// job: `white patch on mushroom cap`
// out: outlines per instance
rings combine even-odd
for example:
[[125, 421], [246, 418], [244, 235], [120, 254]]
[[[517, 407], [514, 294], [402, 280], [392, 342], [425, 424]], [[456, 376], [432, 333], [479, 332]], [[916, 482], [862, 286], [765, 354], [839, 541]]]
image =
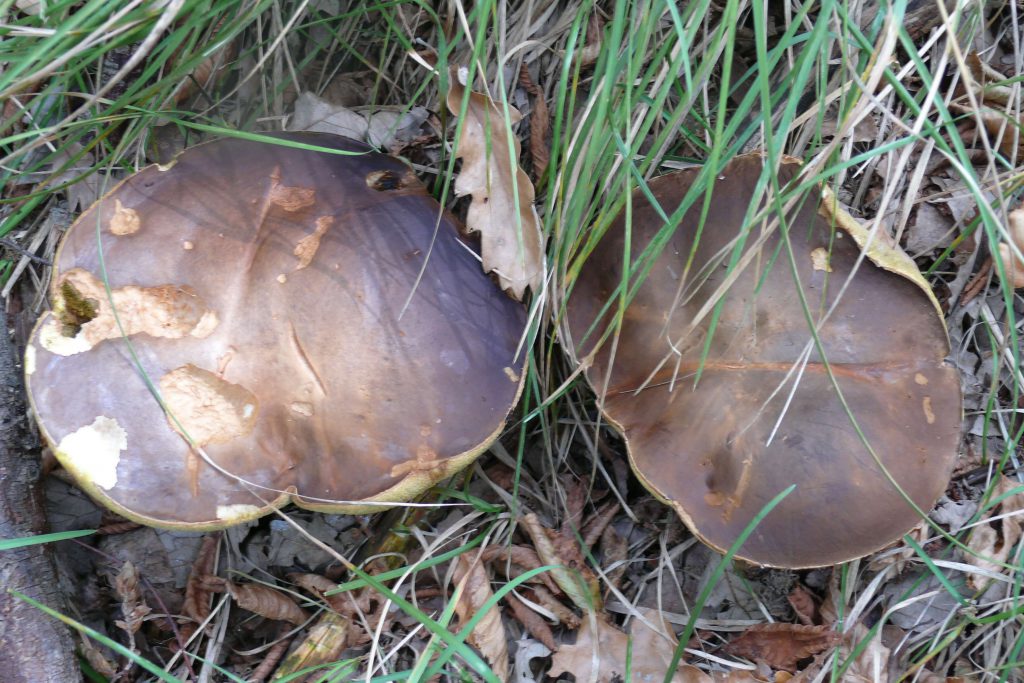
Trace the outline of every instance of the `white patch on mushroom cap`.
[[93, 347], [82, 331], [72, 337], [65, 336], [61, 331], [59, 322], [51, 318], [39, 331], [39, 340], [42, 347], [54, 354], [62, 356], [68, 356], [87, 351]]
[[819, 247], [811, 251], [812, 268], [817, 271], [832, 272], [832, 269], [830, 265], [829, 254], [827, 250], [821, 247]]
[[57, 451], [63, 455], [64, 464], [77, 475], [91, 481], [107, 491], [117, 484], [117, 468], [120, 458], [120, 452], [127, 449], [127, 435], [116, 419], [104, 416], [98, 416], [91, 425], [84, 426], [64, 437], [57, 446]]
[[210, 335], [220, 322], [215, 312], [209, 310], [204, 313], [195, 327], [190, 333], [190, 336], [201, 339]]
[[244, 504], [235, 504], [231, 505], [218, 505], [216, 509], [216, 515], [218, 519], [228, 521], [244, 521], [255, 517], [260, 513], [260, 508], [254, 505]]
[[35, 372], [36, 368], [37, 353], [34, 345], [30, 343], [27, 346], [25, 350], [24, 369], [26, 375], [30, 376]]

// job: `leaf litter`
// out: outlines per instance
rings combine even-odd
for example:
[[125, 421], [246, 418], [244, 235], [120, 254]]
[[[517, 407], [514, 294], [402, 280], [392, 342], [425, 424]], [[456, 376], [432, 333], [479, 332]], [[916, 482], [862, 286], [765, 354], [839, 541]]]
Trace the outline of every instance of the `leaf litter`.
[[[664, 578], [668, 573], [663, 566], [658, 564], [658, 538], [664, 546], [665, 557], [671, 557], [676, 564], [663, 560], [664, 566], [672, 566], [672, 572], [682, 568], [689, 572], [696, 566], [699, 571], [704, 563], [714, 562], [714, 558], [705, 558], [696, 564], [684, 564], [687, 557], [697, 554], [694, 547], [685, 547], [686, 539], [672, 538], [665, 529], [654, 526], [662, 523], [655, 514], [642, 514], [642, 524], [630, 532], [618, 533], [623, 528], [615, 524], [606, 528], [615, 530], [620, 539], [608, 541], [608, 547], [620, 542], [626, 543], [628, 553], [623, 553], [620, 546], [617, 551], [615, 562], [621, 562], [624, 573], [617, 588], [624, 591], [639, 591], [641, 599], [656, 602], [661, 601], [662, 581], [671, 586], [673, 577]], [[938, 172], [936, 184], [944, 194], [938, 198], [919, 204], [915, 216], [906, 231], [907, 247], [914, 246], [910, 251], [920, 253], [945, 248], [948, 239], [960, 237], [959, 231], [967, 227], [977, 216], [975, 198], [968, 192], [962, 178], [951, 172]], [[751, 579], [752, 574], [741, 568], [731, 574], [729, 585], [714, 595], [713, 605], [698, 615], [700, 624], [697, 638], [689, 644], [691, 649], [695, 646], [707, 652], [723, 652], [726, 642], [734, 642], [742, 637], [746, 626], [741, 622], [745, 620], [765, 618], [757, 613], [764, 605], [761, 585]], [[990, 351], [987, 355], [972, 344], [974, 330], [982, 326], [980, 310], [985, 306], [991, 307], [996, 321], [1003, 321], [1006, 311], [996, 305], [999, 301], [993, 301], [991, 281], [987, 279], [978, 280], [979, 295], [968, 312], [955, 311], [951, 321], [955, 336], [961, 353], [955, 360], [970, 372], [965, 380], [970, 382], [969, 392], [971, 410], [983, 411], [989, 396], [983, 393], [1005, 381], [1004, 371], [998, 370], [999, 360]], [[880, 633], [872, 635], [866, 625], [858, 624], [836, 651], [837, 658], [844, 661], [850, 656], [852, 644], [868, 639], [865, 651], [852, 662], [842, 677], [843, 681], [885, 680], [906, 673], [899, 664], [906, 661], [906, 652], [887, 648]], [[982, 58], [972, 54], [967, 63], [973, 80], [966, 81], [976, 95], [986, 103], [984, 129], [1005, 152], [1010, 153], [1015, 151], [1012, 145], [1013, 131], [1007, 108], [1002, 107], [1000, 99], [1004, 91], [1006, 77], [1001, 73], [985, 69], [987, 58], [997, 64], [996, 50]], [[565, 643], [572, 638], [571, 631], [578, 628], [582, 630], [589, 621], [589, 616], [584, 612], [582, 621], [567, 603], [572, 603], [550, 578], [545, 575], [546, 583], [528, 584], [520, 588], [526, 602], [521, 603], [531, 615], [559, 612], [557, 618], [541, 617], [552, 630], [556, 646], [563, 649], [569, 647]], [[835, 615], [836, 603], [847, 610], [850, 606], [848, 600], [856, 597], [873, 574], [861, 567], [861, 572], [857, 574], [857, 568], [851, 568], [851, 585], [846, 596], [833, 603], [830, 598], [824, 605], [818, 596], [823, 590], [821, 583], [812, 582], [813, 572], [800, 577], [805, 583], [796, 584], [803, 592], [789, 602], [794, 613], [788, 617], [809, 625], [820, 625], [827, 620], [822, 613]], [[972, 530], [969, 543], [980, 554], [996, 559], [1013, 550], [1014, 543], [1019, 544], [1019, 527], [1015, 528], [1015, 518], [1009, 506], [1016, 501], [1007, 500], [1001, 505], [997, 505], [986, 511], [984, 518]], [[976, 413], [970, 416], [973, 421], [969, 443], [972, 451], [964, 458], [978, 466], [986, 461], [982, 458], [984, 454], [1002, 453], [1005, 446], [999, 423], [1000, 417]], [[510, 641], [517, 644], [515, 655], [516, 664], [515, 671], [516, 680], [534, 680], [547, 666], [545, 649], [551, 649], [535, 635], [534, 639]], [[900, 598], [906, 591], [895, 592], [890, 586], [903, 587], [905, 581], [912, 582], [922, 575], [915, 565], [917, 559], [912, 551], [906, 552], [910, 547], [899, 548], [900, 572], [882, 566], [877, 571], [887, 571], [900, 579], [880, 582], [876, 598], [880, 599], [883, 605], [891, 605]], [[953, 278], [963, 280], [960, 286], [964, 285], [971, 276], [979, 273], [979, 266], [985, 262], [985, 245], [979, 245], [980, 240], [973, 238], [959, 246], [949, 273]], [[923, 612], [924, 617], [919, 620], [911, 614], [911, 607], [904, 607], [892, 615], [893, 621], [908, 631], [928, 628], [941, 618], [941, 611], [948, 603], [948, 595], [943, 587], [934, 600], [928, 602], [929, 608]], [[969, 519], [974, 511], [971, 507], [973, 500], [956, 498], [940, 504], [931, 516], [935, 521], [949, 528], [953, 533]], [[675, 642], [667, 624], [652, 618], [647, 620], [664, 630], [664, 635], [658, 634], [634, 618], [628, 635], [608, 619], [602, 616], [604, 625], [597, 628], [628, 637], [641, 641], [642, 647], [644, 640]], [[582, 52], [577, 53], [577, 62], [585, 67], [593, 63], [601, 47], [601, 42], [605, 39], [603, 25], [605, 18], [599, 11], [590, 15]], [[748, 671], [735, 671], [731, 674], [718, 671], [714, 673], [689, 665], [684, 665], [676, 672], [675, 677], [683, 676], [681, 680], [705, 683], [712, 680], [725, 680], [730, 675], [736, 680], [772, 680], [770, 673], [759, 677]], [[485, 562], [487, 568], [505, 578], [513, 578], [530, 566], [540, 566], [540, 558], [526, 560], [522, 563], [505, 562], [506, 557], [496, 557]], [[542, 126], [536, 125], [532, 118], [538, 104], [543, 104], [543, 95], [538, 96], [535, 90], [526, 82], [521, 85], [529, 94], [532, 103], [530, 125], [530, 155], [534, 171], [540, 176], [543, 172], [543, 164], [536, 153], [533, 137]], [[336, 582], [320, 574], [310, 574], [320, 579], [310, 581], [307, 589], [311, 595], [328, 603], [338, 612], [347, 602], [323, 594], [327, 585], [336, 586]], [[228, 566], [234, 566], [232, 562], [248, 562], [250, 558], [255, 559], [255, 567], [261, 570], [265, 568], [266, 557], [257, 558], [247, 551], [242, 551], [244, 544], [240, 542], [228, 542], [227, 546]], [[818, 676], [828, 681], [830, 664], [826, 667], [813, 665], [788, 680], [809, 681]], [[284, 563], [289, 560], [298, 564], [314, 560], [314, 554], [293, 553], [291, 548], [285, 548], [282, 552], [273, 557], [271, 561]], [[998, 565], [974, 565], [970, 555], [955, 555], [954, 560], [971, 564], [994, 576], [1011, 576], [1008, 569]], [[206, 610], [197, 609], [190, 617], [204, 619], [210, 616], [209, 603], [212, 593], [204, 589], [194, 594], [191, 601], [205, 603]], [[533, 465], [536, 478], [531, 481], [547, 483], [550, 470], [538, 465], [536, 460], [531, 463], [532, 455], [528, 453], [524, 461], [524, 471]], [[95, 191], [87, 181], [70, 190], [72, 202], [78, 204], [88, 201], [78, 191], [87, 194]], [[510, 633], [514, 633], [516, 620], [523, 624], [527, 619], [520, 610], [506, 610], [505, 621]], [[204, 560], [202, 551], [194, 574], [198, 577], [214, 573], [216, 567], [208, 562], [209, 556]], [[912, 598], [940, 590], [932, 580], [928, 578], [908, 597]], [[343, 104], [348, 110], [356, 113], [366, 121], [366, 113], [375, 109], [359, 109], [365, 102], [346, 100]], [[974, 647], [975, 661], [974, 670], [993, 663], [984, 659], [981, 646], [968, 643], [965, 647]], [[516, 557], [525, 558], [527, 549], [536, 557], [537, 553], [529, 545], [529, 540], [520, 533], [516, 544], [505, 545], [518, 545], [521, 549]], [[667, 610], [663, 614], [673, 619], [672, 624], [678, 627], [690, 617], [680, 608], [675, 614]], [[692, 601], [693, 596], [691, 576], [674, 577], [686, 590], [685, 597]], [[567, 458], [568, 467], [589, 467], [593, 461]], [[352, 537], [338, 538], [337, 547], [353, 547], [358, 544]], [[419, 636], [401, 632], [399, 624], [396, 632], [403, 637], [408, 637], [413, 645], [407, 650], [413, 650]], [[149, 621], [141, 620], [143, 631], [152, 636], [152, 630], [158, 622]], [[100, 666], [103, 659], [102, 653], [95, 660], [88, 652], [100, 652], [83, 645], [83, 652]], [[602, 558], [607, 530], [597, 543], [597, 556]], [[822, 665], [829, 662], [832, 653], [825, 651], [817, 655]], [[288, 543], [270, 533], [269, 545], [284, 545]], [[246, 641], [261, 637], [266, 632], [258, 630], [246, 635]], [[370, 638], [360, 625], [357, 629], [358, 639], [365, 640]], [[988, 186], [984, 188], [986, 201], [995, 202], [995, 195], [989, 191]], [[560, 547], [555, 543], [551, 543], [552, 557], [558, 559]], [[604, 579], [605, 574], [600, 574], [599, 591], [608, 590]], [[335, 580], [339, 574], [320, 566], [323, 575], [331, 574]], [[923, 670], [917, 680], [935, 681]], [[332, 108], [322, 117], [323, 121], [329, 121], [336, 110]], [[644, 590], [652, 591], [655, 585], [659, 595], [653, 600]], [[539, 82], [551, 75], [542, 73], [529, 80]], [[982, 586], [986, 581], [986, 574], [974, 574]], [[584, 568], [592, 563], [591, 555], [585, 554]], [[972, 132], [969, 125], [963, 125], [966, 139]], [[121, 600], [113, 602], [114, 611], [121, 610]], [[778, 681], [786, 680], [786, 676], [777, 672], [774, 679]], [[104, 672], [109, 671], [111, 676], [116, 672], [109, 662]], [[367, 122], [363, 136], [371, 136], [370, 126]], [[855, 140], [867, 137], [858, 131], [854, 131]], [[543, 487], [537, 486], [541, 499], [546, 494]], [[429, 582], [426, 572], [421, 572], [420, 580]], [[953, 673], [954, 669], [952, 660], [945, 671]], [[914, 537], [919, 542], [925, 540], [929, 534]], [[592, 512], [583, 519], [584, 523], [597, 514]], [[753, 587], [744, 595], [744, 583]], [[882, 135], [886, 137], [885, 120], [880, 120], [883, 125]], [[945, 283], [952, 283], [951, 288], [957, 286], [954, 279], [948, 279]], [[316, 125], [317, 116], [311, 114], [312, 125]], [[560, 560], [564, 565], [580, 561], [574, 558], [571, 562]], [[279, 577], [284, 571], [279, 567], [274, 570]], [[140, 569], [141, 575], [146, 579], [148, 570]], [[504, 130], [505, 121], [502, 115], [500, 130]], [[390, 118], [386, 126], [389, 131], [393, 128]], [[975, 492], [966, 494], [976, 499], [979, 494]], [[415, 561], [415, 554], [407, 558], [410, 563]], [[794, 596], [799, 592], [795, 587], [789, 595]], [[773, 606], [769, 611], [775, 616], [777, 608]], [[94, 179], [101, 177], [95, 173], [87, 177]], [[871, 617], [865, 617], [864, 622], [872, 624]], [[127, 625], [132, 621], [130, 617], [122, 620]], [[657, 643], [648, 644], [652, 647], [665, 647]], [[333, 108], [331, 99], [325, 98], [326, 102]], [[485, 114], [494, 113], [485, 106]], [[513, 611], [517, 612], [514, 619], [509, 615]], [[979, 71], [975, 62], [984, 67]], [[985, 603], [981, 602], [979, 609], [984, 609]], [[246, 572], [254, 568], [246, 565]], [[388, 146], [393, 142], [383, 139]], [[1020, 407], [1009, 406], [1009, 411]], [[414, 20], [408, 25], [417, 26]], [[364, 82], [360, 87], [369, 88]], [[653, 538], [655, 545], [648, 545]], [[209, 629], [213, 632], [216, 622]], [[301, 585], [304, 579], [295, 581]], [[488, 107], [493, 108], [494, 104], [488, 103]], [[425, 533], [429, 534], [434, 532], [429, 529]], [[817, 573], [828, 575], [827, 571]], [[182, 609], [183, 613], [193, 611]], [[395, 144], [403, 144], [398, 139]], [[520, 659], [526, 661], [521, 666]], [[997, 660], [993, 664], [997, 665], [1001, 662]], [[578, 633], [575, 642], [579, 643]], [[996, 398], [1001, 404], [1003, 399]], [[997, 494], [990, 499], [995, 500]], [[1008, 634], [1000, 634], [1001, 638]], [[636, 502], [631, 498], [630, 503]]]
[[455, 147], [455, 155], [463, 160], [455, 185], [456, 196], [471, 195], [472, 199], [466, 218], [466, 226], [469, 231], [480, 233], [483, 271], [496, 273], [502, 288], [508, 291], [518, 300], [522, 300], [527, 287], [538, 293], [544, 277], [544, 246], [539, 217], [534, 206], [534, 186], [518, 163], [521, 144], [508, 128], [522, 119], [520, 113], [509, 105], [507, 109], [508, 124], [505, 113], [488, 95], [468, 90], [453, 72], [446, 101], [449, 111], [457, 117], [461, 115], [464, 98], [468, 98], [467, 109]]

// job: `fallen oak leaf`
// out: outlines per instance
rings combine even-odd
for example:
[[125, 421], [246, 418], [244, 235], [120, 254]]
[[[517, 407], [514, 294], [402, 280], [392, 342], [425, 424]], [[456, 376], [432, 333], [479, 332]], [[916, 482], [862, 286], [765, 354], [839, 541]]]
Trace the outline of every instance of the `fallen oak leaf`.
[[747, 629], [724, 648], [727, 653], [792, 673], [796, 672], [797, 663], [835, 646], [839, 641], [839, 636], [828, 626], [780, 623], [754, 625]]
[[[466, 220], [468, 231], [480, 233], [483, 271], [496, 273], [502, 289], [508, 291], [518, 300], [522, 300], [527, 286], [537, 291], [543, 281], [544, 269], [543, 239], [538, 216], [534, 207], [534, 187], [518, 163], [521, 145], [508, 129], [502, 110], [486, 95], [466, 90], [453, 70], [446, 100], [448, 109], [456, 116], [460, 115], [463, 101], [468, 95], [467, 108], [454, 154], [462, 160], [462, 167], [455, 184], [456, 196], [473, 195]], [[522, 115], [509, 105], [510, 125], [518, 122]]]

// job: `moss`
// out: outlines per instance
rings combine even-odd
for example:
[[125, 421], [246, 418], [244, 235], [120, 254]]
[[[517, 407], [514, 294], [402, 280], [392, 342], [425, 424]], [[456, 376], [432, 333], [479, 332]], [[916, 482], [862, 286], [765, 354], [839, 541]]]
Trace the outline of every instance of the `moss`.
[[70, 282], [66, 281], [60, 284], [60, 298], [56, 312], [62, 324], [62, 334], [69, 337], [73, 337], [77, 335], [83, 325], [96, 317], [98, 304], [95, 300], [85, 298]]

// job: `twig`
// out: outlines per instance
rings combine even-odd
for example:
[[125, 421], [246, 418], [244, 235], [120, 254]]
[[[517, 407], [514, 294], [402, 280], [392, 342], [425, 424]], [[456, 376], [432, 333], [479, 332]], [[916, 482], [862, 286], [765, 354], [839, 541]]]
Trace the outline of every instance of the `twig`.
[[48, 266], [52, 266], [52, 261], [36, 255], [27, 250], [8, 238], [4, 237], [0, 237], [0, 245], [17, 253], [22, 256], [27, 258], [34, 262]]

